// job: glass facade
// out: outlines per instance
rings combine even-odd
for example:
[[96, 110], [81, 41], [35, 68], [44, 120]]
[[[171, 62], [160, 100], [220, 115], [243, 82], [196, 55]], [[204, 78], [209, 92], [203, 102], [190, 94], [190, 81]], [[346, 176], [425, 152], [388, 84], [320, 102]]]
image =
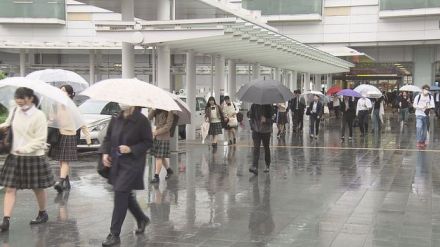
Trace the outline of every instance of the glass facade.
[[288, 15], [311, 14], [322, 14], [323, 0], [261, 0], [242, 0], [242, 7], [249, 10], [261, 10], [263, 15]]
[[66, 5], [65, 0], [0, 0], [0, 18], [46, 18], [55, 19], [66, 20]]
[[380, 6], [381, 10], [400, 10], [411, 9], [432, 8], [440, 8], [440, 0], [380, 0]]

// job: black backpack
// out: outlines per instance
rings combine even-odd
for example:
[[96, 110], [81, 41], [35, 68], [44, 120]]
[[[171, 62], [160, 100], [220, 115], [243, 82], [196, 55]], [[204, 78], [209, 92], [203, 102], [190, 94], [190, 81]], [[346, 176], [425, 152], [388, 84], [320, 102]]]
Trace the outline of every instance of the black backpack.
[[174, 137], [175, 131], [179, 120], [179, 116], [177, 114], [173, 114], [173, 120], [172, 125], [170, 131], [170, 137]]

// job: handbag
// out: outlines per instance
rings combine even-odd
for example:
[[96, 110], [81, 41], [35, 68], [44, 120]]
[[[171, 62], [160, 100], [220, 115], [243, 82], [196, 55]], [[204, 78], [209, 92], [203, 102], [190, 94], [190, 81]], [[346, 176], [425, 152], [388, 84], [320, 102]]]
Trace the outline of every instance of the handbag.
[[238, 127], [238, 122], [237, 118], [229, 118], [228, 124], [227, 122], [228, 127]]
[[8, 154], [10, 153], [12, 148], [13, 134], [13, 128], [12, 124], [15, 117], [15, 115], [17, 108], [15, 108], [13, 114], [11, 118], [10, 125], [9, 127], [5, 128], [5, 130], [1, 133], [0, 138], [0, 154]]
[[48, 132], [47, 143], [48, 143], [52, 146], [53, 146], [59, 143], [61, 136], [59, 129], [51, 127], [48, 128]]
[[103, 155], [101, 154], [98, 155], [97, 173], [102, 177], [108, 179], [110, 175], [110, 168], [105, 166], [104, 165], [102, 159]]

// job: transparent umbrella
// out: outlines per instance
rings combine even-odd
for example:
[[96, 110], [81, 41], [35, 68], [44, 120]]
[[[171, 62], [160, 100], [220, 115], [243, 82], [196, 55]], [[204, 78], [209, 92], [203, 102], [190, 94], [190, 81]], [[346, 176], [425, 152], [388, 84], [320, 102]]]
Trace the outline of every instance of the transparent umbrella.
[[89, 84], [83, 77], [76, 73], [72, 71], [65, 70], [59, 69], [47, 69], [43, 70], [35, 71], [26, 76], [26, 78], [34, 80], [40, 80], [58, 88], [66, 84], [72, 86], [75, 92], [81, 92], [88, 88]]
[[74, 103], [63, 91], [40, 80], [32, 80], [22, 77], [13, 77], [0, 80], [0, 104], [1, 104], [10, 110], [15, 108], [16, 106], [14, 97], [16, 89], [20, 87], [26, 87], [32, 89], [39, 99], [40, 103], [38, 107], [46, 114], [49, 127], [70, 130], [76, 130], [85, 125], [80, 112]]

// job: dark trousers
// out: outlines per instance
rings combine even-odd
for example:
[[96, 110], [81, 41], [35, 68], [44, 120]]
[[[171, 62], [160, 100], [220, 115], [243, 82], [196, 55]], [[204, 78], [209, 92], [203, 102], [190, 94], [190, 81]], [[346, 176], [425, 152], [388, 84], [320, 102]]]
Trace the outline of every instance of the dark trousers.
[[334, 107], [333, 108], [333, 109], [335, 113], [336, 118], [339, 119], [340, 113], [340, 107], [338, 106]]
[[127, 208], [134, 217], [138, 221], [140, 221], [148, 218], [143, 212], [139, 205], [133, 192], [125, 192], [115, 191], [114, 200], [114, 208], [112, 217], [111, 226], [110, 230], [113, 235], [119, 236], [124, 221], [127, 213]]
[[310, 134], [313, 135], [319, 135], [319, 129], [320, 119], [318, 118], [318, 114], [314, 114], [314, 113], [310, 115]]
[[253, 167], [258, 168], [258, 164], [260, 156], [260, 150], [261, 144], [262, 142], [264, 147], [265, 153], [265, 160], [266, 166], [270, 166], [271, 160], [270, 150], [269, 145], [270, 143], [271, 133], [266, 133], [252, 132], [252, 138], [254, 143], [253, 158]]
[[440, 102], [435, 102], [435, 113], [438, 118], [440, 114]]
[[342, 128], [341, 131], [342, 135], [340, 136], [344, 137], [345, 135], [346, 128], [348, 125], [349, 133], [349, 137], [352, 137], [353, 131], [353, 118], [348, 116], [346, 115], [348, 114], [343, 114], [342, 124]]
[[359, 125], [361, 133], [362, 134], [368, 134], [368, 121], [369, 111], [367, 110], [363, 110], [358, 112]]
[[303, 128], [303, 120], [304, 112], [298, 109], [299, 110], [294, 109], [296, 110], [292, 111], [292, 121], [294, 130], [299, 129], [297, 130], [302, 130]]

